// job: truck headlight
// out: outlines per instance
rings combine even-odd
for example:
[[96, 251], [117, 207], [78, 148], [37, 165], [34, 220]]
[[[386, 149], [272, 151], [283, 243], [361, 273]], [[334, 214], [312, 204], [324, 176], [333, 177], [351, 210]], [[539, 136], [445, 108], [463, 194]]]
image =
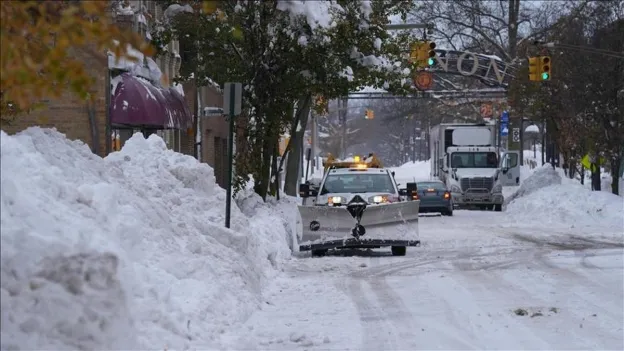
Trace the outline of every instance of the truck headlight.
[[494, 186], [492, 190], [493, 193], [498, 193], [502, 192], [502, 185], [500, 184], [498, 184]]
[[379, 195], [375, 196], [369, 197], [368, 202], [371, 203], [377, 204], [381, 203], [385, 203], [390, 202], [389, 199], [389, 197], [385, 195]]
[[451, 188], [451, 192], [457, 193], [461, 193], [461, 189], [457, 186], [456, 185], [452, 185]]
[[340, 205], [342, 202], [342, 197], [338, 196], [331, 196], [329, 197], [328, 198], [328, 205], [333, 205], [335, 204]]

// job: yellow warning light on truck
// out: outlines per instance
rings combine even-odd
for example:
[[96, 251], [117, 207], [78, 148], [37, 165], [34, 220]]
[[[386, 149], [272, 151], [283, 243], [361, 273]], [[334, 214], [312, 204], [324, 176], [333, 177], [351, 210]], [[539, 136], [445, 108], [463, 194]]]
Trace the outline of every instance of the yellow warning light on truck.
[[355, 156], [351, 159], [341, 160], [337, 159], [332, 155], [330, 154], [327, 159], [324, 163], [324, 168], [326, 172], [328, 169], [349, 168], [361, 169], [374, 168], [383, 168], [381, 161], [372, 153], [363, 159], [360, 155]]

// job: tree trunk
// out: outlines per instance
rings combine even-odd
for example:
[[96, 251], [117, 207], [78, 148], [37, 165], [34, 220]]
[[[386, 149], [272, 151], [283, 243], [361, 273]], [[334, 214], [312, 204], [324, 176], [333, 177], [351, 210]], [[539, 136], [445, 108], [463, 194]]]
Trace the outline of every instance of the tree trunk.
[[259, 174], [255, 175], [254, 191], [261, 196], [261, 197], [265, 202], [269, 188], [271, 172], [271, 161], [274, 147], [275, 143], [272, 142], [271, 133], [265, 133], [265, 137], [262, 143], [262, 149], [261, 164], [259, 168]]
[[279, 145], [275, 145], [273, 149], [271, 164], [271, 180], [270, 192], [271, 196], [275, 196], [277, 201], [279, 198], [279, 188], [280, 183], [278, 163]]
[[612, 177], [611, 189], [613, 194], [618, 195], [620, 194], [619, 189], [620, 169], [622, 161], [622, 157], [613, 157], [610, 162], [611, 168], [611, 179]]
[[300, 100], [298, 104], [297, 113], [294, 123], [299, 123], [301, 127], [299, 131], [295, 125], [294, 131], [291, 135], [290, 143], [293, 143], [288, 156], [284, 188], [284, 193], [291, 196], [296, 196], [298, 192], [298, 186], [300, 181], [299, 170], [301, 159], [301, 152], [303, 145], [303, 140], [307, 124], [308, 117], [311, 106], [311, 95], [307, 95], [304, 99]]
[[576, 162], [574, 158], [570, 157], [568, 159], [568, 166], [569, 178], [574, 180], [576, 167]]

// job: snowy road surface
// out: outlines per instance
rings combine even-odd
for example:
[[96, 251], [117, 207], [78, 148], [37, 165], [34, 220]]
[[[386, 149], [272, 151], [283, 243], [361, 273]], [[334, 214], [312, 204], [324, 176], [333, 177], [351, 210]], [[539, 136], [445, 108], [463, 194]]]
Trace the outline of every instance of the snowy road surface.
[[384, 249], [313, 258], [302, 253], [287, 264], [282, 275], [265, 294], [265, 305], [237, 330], [223, 335], [223, 344], [233, 350], [361, 350], [502, 349], [581, 349], [624, 350], [623, 242], [622, 234], [597, 228], [592, 233], [579, 228], [545, 229], [495, 224], [501, 222], [501, 212], [456, 211], [454, 217], [424, 217], [420, 222], [422, 248], [409, 248], [406, 257], [393, 257]]

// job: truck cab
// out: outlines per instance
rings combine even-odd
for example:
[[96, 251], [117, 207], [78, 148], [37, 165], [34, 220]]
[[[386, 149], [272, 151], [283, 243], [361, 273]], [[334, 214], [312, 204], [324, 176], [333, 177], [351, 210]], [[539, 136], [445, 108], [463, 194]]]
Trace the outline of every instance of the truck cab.
[[[432, 169], [431, 174], [433, 178], [437, 178], [444, 182], [452, 194], [454, 205], [459, 208], [476, 206], [482, 209], [493, 209], [501, 212], [504, 199], [502, 192], [504, 170], [505, 174], [509, 173], [509, 168], [500, 169], [503, 164], [499, 157], [499, 152], [496, 146], [496, 127], [492, 124], [467, 124], [443, 124], [433, 127], [430, 132]], [[506, 154], [504, 159], [508, 160]]]
[[310, 206], [336, 206], [345, 205], [351, 201], [355, 196], [359, 196], [370, 205], [378, 205], [411, 200], [409, 195], [415, 188], [415, 183], [408, 183], [406, 189], [399, 189], [399, 184], [396, 183], [393, 172], [383, 167], [381, 162], [371, 153], [366, 159], [356, 156], [352, 159], [338, 160], [330, 157], [325, 165], [325, 171], [322, 180], [300, 185], [300, 194], [302, 193], [303, 205]]
[[496, 148], [490, 147], [449, 147], [441, 167], [441, 178], [447, 185], [452, 195], [454, 203], [457, 207], [477, 206], [483, 208], [492, 208], [497, 211], [501, 211], [504, 198], [502, 193], [501, 172]]

